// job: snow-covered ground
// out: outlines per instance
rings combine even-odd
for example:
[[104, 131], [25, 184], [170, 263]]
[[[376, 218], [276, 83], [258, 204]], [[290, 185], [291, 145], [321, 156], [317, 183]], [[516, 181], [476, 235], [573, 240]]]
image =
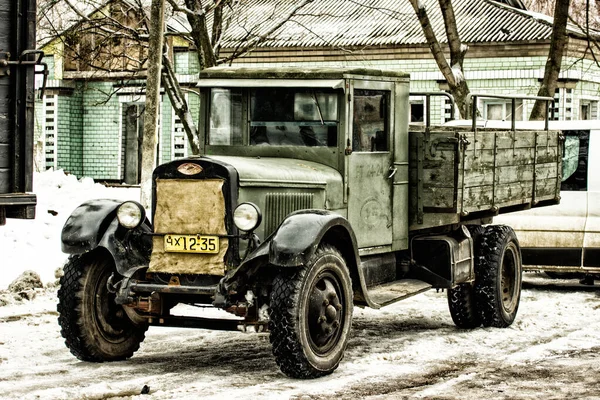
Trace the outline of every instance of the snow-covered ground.
[[[460, 330], [455, 328], [449, 315], [445, 293], [427, 292], [378, 311], [355, 308], [352, 338], [340, 368], [330, 376], [310, 381], [290, 380], [280, 372], [273, 359], [267, 334], [249, 334], [151, 327], [140, 349], [129, 361], [99, 364], [80, 362], [65, 347], [57, 321], [55, 290], [50, 290], [33, 300], [0, 308], [0, 398], [31, 399], [91, 399], [124, 398], [183, 399], [212, 398], [374, 399], [418, 398], [455, 399], [600, 399], [600, 288], [579, 285], [576, 281], [555, 281], [527, 273], [517, 320], [507, 329]], [[57, 171], [35, 175], [35, 190], [38, 196], [37, 218], [33, 221], [10, 220], [0, 231], [1, 264], [0, 289], [4, 288], [24, 270], [31, 269], [39, 273], [46, 284], [55, 281], [54, 272], [66, 258], [60, 251], [60, 231], [65, 220], [76, 206], [88, 198], [139, 199], [139, 189], [106, 188], [87, 179], [81, 181]], [[150, 394], [139, 395], [146, 384]]]
[[67, 256], [61, 250], [60, 233], [67, 218], [76, 207], [88, 199], [107, 198], [121, 199], [126, 200], [130, 199], [139, 201], [140, 193], [139, 189], [133, 188], [110, 188], [95, 182], [90, 178], [83, 178], [79, 181], [74, 175], [66, 175], [62, 170], [54, 171], [50, 170], [45, 172], [34, 174], [33, 186], [38, 200], [36, 210], [36, 219], [29, 220], [8, 219], [6, 226], [0, 226], [0, 271], [0, 289], [6, 289], [11, 282], [25, 270], [33, 270], [39, 274], [44, 284], [55, 282], [54, 271], [62, 266]]
[[[528, 274], [517, 319], [510, 328], [465, 330], [455, 328], [448, 313], [445, 294], [431, 291], [377, 311], [356, 309], [352, 335], [344, 360], [333, 375], [310, 381], [288, 379], [280, 372], [273, 359], [267, 335], [151, 327], [139, 351], [128, 361], [99, 364], [80, 362], [65, 347], [56, 321], [55, 298], [51, 292], [23, 304], [0, 308], [0, 398], [29, 399], [125, 399], [129, 398], [176, 399], [402, 399], [600, 399], [600, 299], [597, 288], [580, 287], [575, 280], [548, 287], [550, 281]], [[139, 395], [146, 384], [150, 390], [149, 395]]]

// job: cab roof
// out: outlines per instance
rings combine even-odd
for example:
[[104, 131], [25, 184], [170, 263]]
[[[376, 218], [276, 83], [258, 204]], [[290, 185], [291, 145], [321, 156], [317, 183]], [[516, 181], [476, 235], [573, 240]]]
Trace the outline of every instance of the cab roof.
[[215, 67], [202, 70], [199, 75], [200, 81], [204, 79], [299, 79], [304, 80], [327, 79], [340, 79], [359, 76], [363, 77], [388, 78], [392, 80], [400, 78], [409, 78], [409, 74], [401, 71], [351, 67], [327, 68], [309, 68], [287, 67], [258, 67], [254, 68], [240, 67]]

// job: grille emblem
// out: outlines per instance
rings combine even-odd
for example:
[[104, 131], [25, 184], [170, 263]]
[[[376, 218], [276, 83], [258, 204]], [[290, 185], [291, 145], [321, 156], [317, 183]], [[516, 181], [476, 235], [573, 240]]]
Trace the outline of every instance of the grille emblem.
[[184, 163], [177, 167], [177, 170], [181, 173], [185, 175], [195, 175], [203, 171], [203, 169], [200, 165], [193, 163]]

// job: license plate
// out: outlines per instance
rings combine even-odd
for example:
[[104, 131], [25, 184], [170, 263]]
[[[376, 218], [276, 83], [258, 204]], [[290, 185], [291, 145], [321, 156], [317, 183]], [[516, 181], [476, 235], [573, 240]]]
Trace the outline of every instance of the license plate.
[[164, 247], [166, 252], [202, 253], [206, 253], [215, 254], [219, 253], [219, 238], [215, 236], [187, 235], [164, 235]]

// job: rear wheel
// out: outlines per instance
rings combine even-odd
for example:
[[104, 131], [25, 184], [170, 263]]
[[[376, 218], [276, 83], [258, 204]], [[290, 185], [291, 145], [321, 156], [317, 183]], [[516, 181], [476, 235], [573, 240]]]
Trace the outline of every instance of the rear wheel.
[[[472, 283], [462, 283], [448, 290], [448, 300], [449, 310], [453, 321], [458, 328], [465, 329], [471, 329], [481, 326], [481, 320], [476, 307], [474, 293], [474, 287]], [[472, 238], [474, 251], [476, 253], [479, 247], [480, 237], [485, 231], [485, 227], [478, 225], [468, 225], [467, 227]]]
[[60, 288], [58, 292], [59, 302], [57, 308], [59, 314], [58, 321], [61, 327], [61, 333], [69, 350], [80, 360], [97, 362], [121, 360], [131, 357], [143, 340], [147, 329], [147, 324], [132, 322], [123, 307], [114, 302], [115, 295], [109, 292], [107, 288], [107, 282], [112, 273], [116, 271], [111, 255], [104, 251], [95, 251], [82, 256], [71, 256], [64, 268], [64, 274], [60, 281]]
[[277, 364], [286, 375], [293, 378], [313, 378], [332, 373], [338, 366], [344, 354], [351, 328], [353, 305], [352, 284], [345, 261], [338, 250], [330, 246], [321, 246], [317, 251], [308, 264], [300, 269], [284, 270], [274, 280], [271, 296], [269, 329], [271, 333], [270, 338]]
[[448, 290], [448, 303], [451, 316], [453, 321], [458, 328], [465, 329], [472, 329], [481, 325], [481, 321], [478, 314], [475, 303], [473, 285], [470, 283], [462, 283]]
[[516, 235], [510, 227], [497, 225], [498, 226], [487, 226], [485, 232], [481, 235], [475, 265], [476, 280], [475, 289], [476, 306], [483, 326], [504, 327], [510, 326], [515, 319], [520, 301], [522, 274], [522, 269], [520, 248]]

